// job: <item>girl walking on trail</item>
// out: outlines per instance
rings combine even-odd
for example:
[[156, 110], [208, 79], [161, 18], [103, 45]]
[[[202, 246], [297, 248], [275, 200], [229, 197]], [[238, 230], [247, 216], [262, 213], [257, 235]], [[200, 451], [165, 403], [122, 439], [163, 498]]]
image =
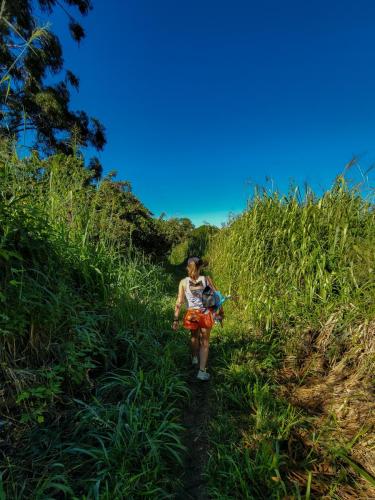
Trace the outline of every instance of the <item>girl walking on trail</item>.
[[214, 320], [211, 311], [203, 306], [202, 298], [203, 290], [208, 286], [216, 290], [210, 277], [201, 275], [200, 273], [203, 263], [201, 259], [197, 257], [188, 258], [187, 267], [188, 276], [180, 281], [174, 316], [172, 329], [177, 331], [179, 323], [179, 313], [184, 302], [186, 302], [188, 308], [183, 321], [183, 326], [191, 331], [191, 342], [192, 364], [199, 365], [199, 370], [197, 376], [199, 380], [205, 381], [209, 380], [210, 376], [206, 370], [208, 356], [210, 332], [214, 324]]

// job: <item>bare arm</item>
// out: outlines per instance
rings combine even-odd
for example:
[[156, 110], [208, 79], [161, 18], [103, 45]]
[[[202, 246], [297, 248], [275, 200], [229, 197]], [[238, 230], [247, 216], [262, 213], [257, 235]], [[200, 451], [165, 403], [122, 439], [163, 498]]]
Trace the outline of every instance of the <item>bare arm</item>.
[[174, 315], [173, 329], [176, 330], [178, 327], [178, 320], [181, 308], [184, 302], [185, 295], [183, 283], [183, 280], [181, 280], [179, 286], [179, 288], [176, 302], [175, 306]]
[[217, 288], [213, 282], [211, 277], [210, 276], [206, 276], [206, 279], [210, 287], [215, 291], [217, 291]]

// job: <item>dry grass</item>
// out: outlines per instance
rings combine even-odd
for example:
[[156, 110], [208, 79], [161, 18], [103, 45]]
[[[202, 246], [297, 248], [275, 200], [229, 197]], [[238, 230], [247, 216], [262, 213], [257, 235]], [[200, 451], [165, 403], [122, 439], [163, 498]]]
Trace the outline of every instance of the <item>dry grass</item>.
[[[281, 392], [292, 403], [309, 411], [312, 415], [312, 430], [298, 432], [298, 437], [307, 448], [313, 448], [324, 457], [323, 465], [331, 474], [333, 470], [326, 450], [342, 447], [349, 458], [375, 478], [375, 396], [373, 382], [373, 376], [375, 369], [375, 321], [365, 323], [356, 327], [348, 328], [349, 348], [327, 366], [325, 355], [334, 335], [338, 320], [337, 315], [330, 317], [317, 337], [309, 342], [309, 349], [304, 359], [299, 360], [300, 366], [296, 367], [298, 360], [288, 357], [278, 379], [286, 382]], [[354, 489], [350, 486], [340, 487], [336, 494], [340, 499], [375, 498], [375, 488], [361, 478], [358, 484], [358, 489]], [[315, 487], [319, 484], [325, 490], [326, 477], [319, 481], [314, 481]], [[311, 437], [312, 433], [319, 433], [319, 440], [315, 443]], [[322, 475], [322, 471], [316, 470], [318, 476], [327, 476], [327, 471]], [[302, 377], [302, 383], [297, 383], [298, 377]]]

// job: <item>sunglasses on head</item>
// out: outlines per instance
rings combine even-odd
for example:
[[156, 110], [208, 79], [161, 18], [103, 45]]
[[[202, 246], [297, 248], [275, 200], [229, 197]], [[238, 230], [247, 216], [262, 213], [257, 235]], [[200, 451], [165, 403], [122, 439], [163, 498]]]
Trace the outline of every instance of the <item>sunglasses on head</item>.
[[203, 263], [203, 262], [200, 258], [196, 257], [192, 257], [188, 259], [187, 263], [189, 264], [194, 263], [198, 265], [202, 265]]

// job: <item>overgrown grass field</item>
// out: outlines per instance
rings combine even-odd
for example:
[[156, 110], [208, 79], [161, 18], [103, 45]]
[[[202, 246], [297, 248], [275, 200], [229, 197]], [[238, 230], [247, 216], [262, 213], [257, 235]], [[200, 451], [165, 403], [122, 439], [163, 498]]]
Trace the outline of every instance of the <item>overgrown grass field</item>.
[[[187, 379], [187, 341], [182, 331], [173, 334], [170, 324], [180, 268], [156, 260], [160, 248], [153, 253], [156, 226], [123, 183], [91, 183], [90, 174], [76, 157], [58, 155], [42, 160], [35, 154], [21, 160], [7, 141], [0, 147], [0, 383], [0, 499], [64, 499], [176, 498], [183, 491], [186, 435], [182, 415], [190, 394]], [[374, 494], [374, 395], [373, 391], [375, 287], [374, 274], [375, 225], [373, 200], [340, 176], [334, 186], [318, 198], [309, 189], [303, 195], [295, 188], [287, 196], [257, 190], [246, 211], [220, 230], [202, 226], [183, 241], [179, 235], [169, 257], [171, 264], [180, 265], [189, 254], [206, 254], [210, 272], [221, 291], [232, 293], [233, 299], [227, 307], [224, 330], [217, 327], [213, 332], [209, 369], [213, 377], [208, 386], [209, 415], [207, 462], [205, 470], [206, 498], [291, 499], [330, 498], [337, 499], [372, 498]], [[146, 257], [134, 247], [134, 241], [144, 244], [151, 256]], [[143, 214], [144, 227], [131, 221], [135, 214]], [[131, 205], [131, 217], [125, 215], [126, 203]]]
[[214, 344], [217, 416], [212, 423], [212, 454], [207, 470], [212, 498], [373, 498], [375, 494], [374, 398], [373, 379], [375, 364], [374, 334], [375, 328], [375, 224], [373, 199], [362, 195], [359, 186], [350, 186], [341, 175], [332, 188], [318, 198], [308, 189], [303, 196], [298, 189], [293, 189], [287, 197], [262, 190], [256, 192], [246, 211], [214, 237], [208, 255], [212, 271], [220, 288], [233, 293], [235, 300], [227, 313], [231, 319], [223, 333], [219, 333]]

